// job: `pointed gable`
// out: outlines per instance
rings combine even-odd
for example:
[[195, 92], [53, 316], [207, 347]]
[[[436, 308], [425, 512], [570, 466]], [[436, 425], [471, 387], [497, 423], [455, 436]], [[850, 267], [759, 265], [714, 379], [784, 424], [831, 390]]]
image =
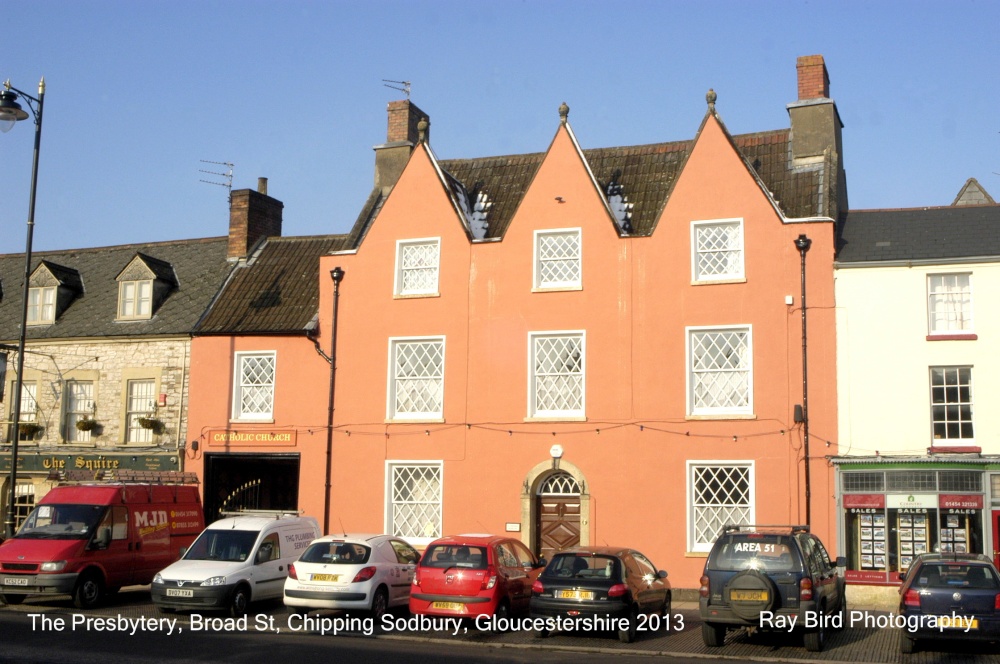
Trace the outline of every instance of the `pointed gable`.
[[953, 206], [968, 205], [991, 205], [996, 204], [995, 200], [991, 197], [975, 178], [969, 178], [964, 185], [956, 197], [952, 204]]

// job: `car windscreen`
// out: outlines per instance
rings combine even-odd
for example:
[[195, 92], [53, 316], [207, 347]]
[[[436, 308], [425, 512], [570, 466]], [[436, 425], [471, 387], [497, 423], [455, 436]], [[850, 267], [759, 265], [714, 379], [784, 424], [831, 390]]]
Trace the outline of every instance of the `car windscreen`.
[[556, 554], [543, 572], [543, 577], [552, 578], [583, 578], [612, 579], [616, 580], [621, 578], [621, 563], [616, 557], [605, 555], [592, 555]]
[[184, 556], [184, 560], [213, 560], [233, 562], [246, 560], [249, 556], [259, 533], [255, 531], [235, 530], [220, 530], [208, 529], [201, 534]]
[[983, 564], [943, 563], [926, 563], [920, 566], [913, 581], [913, 587], [917, 588], [938, 589], [958, 589], [965, 588], [974, 589], [995, 590], [1000, 589], [1000, 583], [995, 572], [987, 565]]
[[486, 548], [479, 546], [457, 545], [430, 545], [421, 559], [420, 565], [424, 567], [447, 569], [453, 567], [484, 569], [489, 565]]
[[709, 570], [738, 571], [749, 569], [755, 569], [763, 571], [792, 572], [801, 570], [801, 565], [791, 536], [783, 535], [754, 533], [723, 536], [713, 549], [708, 562]]
[[100, 505], [61, 504], [46, 504], [36, 506], [23, 523], [14, 537], [24, 539], [88, 539], [92, 530], [101, 519], [108, 507]]
[[326, 564], [363, 564], [368, 562], [371, 552], [371, 548], [360, 543], [332, 542], [315, 542], [309, 546], [300, 558], [300, 562]]

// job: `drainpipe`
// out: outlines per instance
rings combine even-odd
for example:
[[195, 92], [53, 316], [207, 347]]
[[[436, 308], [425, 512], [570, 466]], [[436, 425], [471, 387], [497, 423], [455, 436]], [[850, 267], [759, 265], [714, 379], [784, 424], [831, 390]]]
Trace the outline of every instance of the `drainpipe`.
[[803, 379], [802, 396], [803, 445], [805, 473], [805, 521], [807, 526], [811, 526], [811, 492], [810, 469], [809, 434], [808, 391], [807, 352], [807, 317], [806, 294], [806, 254], [811, 245], [811, 240], [804, 234], [800, 234], [794, 242], [800, 254], [801, 321], [802, 357], [802, 375]]
[[329, 359], [330, 367], [328, 413], [327, 424], [326, 469], [324, 503], [324, 534], [329, 533], [331, 488], [334, 407], [336, 365], [337, 331], [339, 300], [339, 288], [345, 272], [341, 267], [337, 266], [331, 270], [330, 274], [334, 284], [334, 293], [331, 332], [331, 349]]

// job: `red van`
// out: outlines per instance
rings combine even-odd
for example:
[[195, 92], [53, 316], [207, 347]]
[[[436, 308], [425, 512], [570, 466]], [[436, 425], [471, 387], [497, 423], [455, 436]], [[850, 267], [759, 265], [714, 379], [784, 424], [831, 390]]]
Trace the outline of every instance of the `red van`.
[[123, 586], [149, 584], [156, 573], [179, 558], [204, 527], [203, 509], [197, 487], [188, 485], [116, 484], [57, 485], [41, 499], [13, 537], [0, 544], [0, 595], [9, 604], [18, 604], [31, 594], [71, 594], [77, 608], [90, 608], [98, 604], [106, 593], [115, 591]]

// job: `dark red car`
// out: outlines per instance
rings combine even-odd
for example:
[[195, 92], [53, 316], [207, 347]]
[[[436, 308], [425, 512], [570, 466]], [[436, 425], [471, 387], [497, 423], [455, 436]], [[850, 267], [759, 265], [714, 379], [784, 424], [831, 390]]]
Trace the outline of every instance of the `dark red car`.
[[460, 535], [438, 539], [428, 545], [414, 573], [408, 608], [412, 614], [469, 618], [484, 615], [505, 618], [512, 614], [522, 614], [527, 612], [533, 584], [545, 566], [544, 560], [539, 560], [521, 541], [507, 537], [490, 535]]

